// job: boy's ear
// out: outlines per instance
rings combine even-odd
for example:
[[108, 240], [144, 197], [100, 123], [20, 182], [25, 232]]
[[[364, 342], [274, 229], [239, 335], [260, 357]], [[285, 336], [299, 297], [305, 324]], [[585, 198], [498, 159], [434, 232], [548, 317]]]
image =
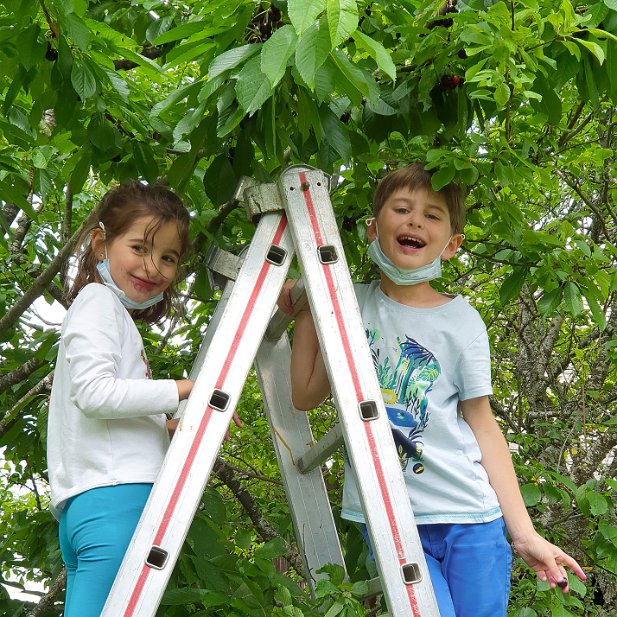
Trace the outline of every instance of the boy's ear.
[[456, 253], [460, 247], [464, 238], [464, 234], [454, 234], [450, 239], [448, 244], [442, 254], [442, 260], [446, 261], [453, 257]]
[[377, 236], [377, 229], [376, 220], [374, 216], [366, 220], [367, 228], [367, 238], [370, 243], [375, 240]]

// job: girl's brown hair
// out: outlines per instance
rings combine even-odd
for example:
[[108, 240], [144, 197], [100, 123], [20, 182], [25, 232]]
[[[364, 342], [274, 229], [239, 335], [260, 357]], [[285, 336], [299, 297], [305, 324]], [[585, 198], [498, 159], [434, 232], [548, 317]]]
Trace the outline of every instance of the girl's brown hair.
[[[181, 252], [180, 258], [185, 256], [189, 247], [189, 214], [179, 197], [162, 185], [146, 185], [134, 181], [110, 189], [102, 199], [99, 205], [99, 220], [104, 226], [106, 242], [111, 242], [126, 231], [133, 222], [142, 217], [153, 217], [153, 221], [146, 232], [146, 239], [153, 238], [162, 225], [171, 221], [176, 223], [180, 240]], [[98, 260], [94, 252], [91, 240], [93, 231], [100, 228], [98, 223], [83, 232], [78, 244], [81, 248], [77, 255], [77, 274], [67, 296], [68, 301], [72, 302], [83, 287], [92, 282], [100, 282], [97, 267]], [[154, 323], [169, 315], [174, 299], [177, 294], [175, 279], [165, 291], [162, 301], [146, 309], [132, 311], [132, 317], [149, 323]]]
[[[373, 215], [376, 219], [387, 200], [395, 191], [405, 188], [411, 190], [421, 189], [433, 191], [431, 182], [432, 172], [427, 171], [422, 163], [418, 162], [406, 167], [401, 168], [386, 175], [379, 183], [375, 191], [373, 202]], [[462, 233], [465, 221], [465, 192], [458, 184], [450, 183], [436, 192], [444, 197], [449, 211], [452, 233]]]

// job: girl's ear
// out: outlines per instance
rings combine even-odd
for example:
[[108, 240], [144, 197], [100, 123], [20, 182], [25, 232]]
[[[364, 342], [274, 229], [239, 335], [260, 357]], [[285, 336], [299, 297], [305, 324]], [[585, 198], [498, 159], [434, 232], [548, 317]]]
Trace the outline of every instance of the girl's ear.
[[105, 257], [106, 250], [105, 245], [105, 232], [99, 228], [94, 228], [91, 233], [91, 242], [92, 250], [97, 260], [102, 261]]

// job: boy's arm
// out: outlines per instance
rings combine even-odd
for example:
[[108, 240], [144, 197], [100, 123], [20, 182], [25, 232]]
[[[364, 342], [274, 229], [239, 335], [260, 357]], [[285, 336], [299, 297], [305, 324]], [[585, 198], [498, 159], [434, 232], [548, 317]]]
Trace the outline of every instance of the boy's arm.
[[319, 405], [330, 394], [330, 385], [320, 348], [313, 320], [309, 310], [303, 310], [296, 314], [291, 359], [291, 377], [292, 403], [298, 410], [309, 410]]
[[497, 495], [513, 547], [529, 566], [533, 568], [542, 581], [549, 581], [551, 589], [558, 585], [564, 592], [568, 591], [567, 577], [564, 566], [568, 566], [581, 580], [585, 580], [585, 575], [577, 562], [558, 547], [550, 543], [536, 532], [525, 506], [519, 487], [507, 443], [492, 413], [487, 396], [460, 401], [461, 410], [465, 420], [471, 428], [479, 445], [482, 455], [481, 463], [486, 470], [491, 484]]

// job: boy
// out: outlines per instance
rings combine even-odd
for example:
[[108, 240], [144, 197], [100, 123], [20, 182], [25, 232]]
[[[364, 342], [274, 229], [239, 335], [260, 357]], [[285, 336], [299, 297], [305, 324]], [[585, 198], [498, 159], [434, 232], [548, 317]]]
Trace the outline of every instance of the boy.
[[[506, 527], [515, 549], [543, 580], [568, 592], [567, 565], [583, 581], [586, 577], [576, 561], [535, 532], [520, 493], [508, 447], [491, 410], [488, 396], [492, 394], [488, 337], [480, 315], [460, 296], [441, 295], [428, 282], [441, 276], [441, 262], [454, 256], [463, 241], [465, 193], [453, 183], [436, 192], [432, 190], [430, 173], [419, 163], [386, 175], [375, 192], [373, 218], [368, 220], [369, 255], [381, 271], [380, 281], [356, 286], [356, 293], [433, 584], [442, 617], [498, 617], [506, 615], [510, 582], [511, 552], [505, 536]], [[295, 408], [307, 410], [319, 405], [331, 391], [310, 311], [304, 310], [296, 316], [291, 365], [292, 397]], [[342, 517], [364, 524], [353, 470], [346, 464]]]

